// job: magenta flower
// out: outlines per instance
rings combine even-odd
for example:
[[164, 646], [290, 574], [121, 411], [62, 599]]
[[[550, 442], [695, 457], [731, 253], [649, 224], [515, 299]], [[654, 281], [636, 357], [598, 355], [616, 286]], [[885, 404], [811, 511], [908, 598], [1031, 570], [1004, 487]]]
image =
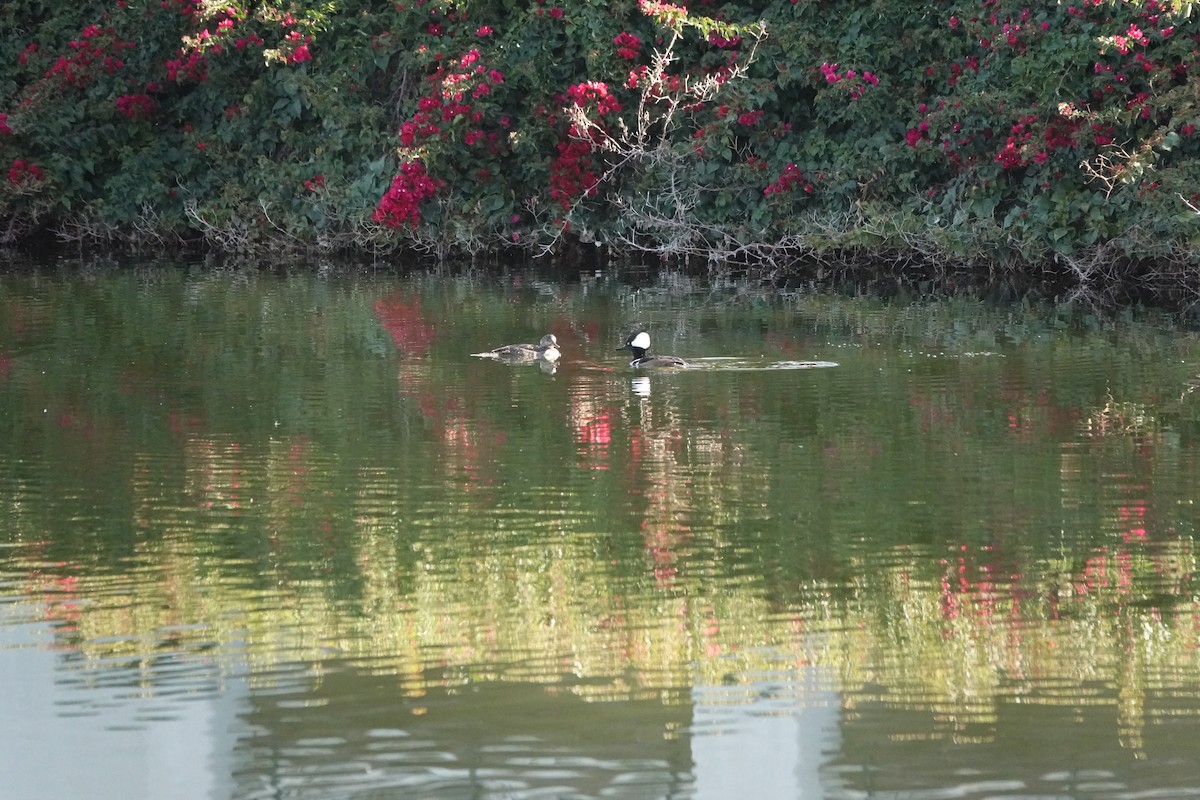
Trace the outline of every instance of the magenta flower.
[[622, 32], [612, 39], [617, 48], [617, 53], [620, 57], [629, 60], [634, 60], [638, 57], [641, 44], [640, 38], [633, 34], [626, 32]]
[[430, 177], [421, 162], [411, 161], [403, 165], [388, 190], [377, 206], [372, 216], [373, 220], [388, 227], [395, 228], [405, 225], [417, 225], [421, 222], [420, 203], [432, 197], [444, 186], [444, 182]]
[[116, 98], [115, 104], [119, 113], [131, 120], [142, 119], [151, 116], [155, 108], [155, 101], [148, 94], [130, 94]]

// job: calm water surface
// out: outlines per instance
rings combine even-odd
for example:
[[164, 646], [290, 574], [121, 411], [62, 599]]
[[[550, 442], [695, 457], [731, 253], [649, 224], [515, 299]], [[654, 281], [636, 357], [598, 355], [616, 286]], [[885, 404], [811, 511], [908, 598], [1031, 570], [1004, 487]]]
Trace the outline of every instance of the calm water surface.
[[[679, 277], [636, 287], [602, 276], [546, 284], [530, 279], [220, 271], [165, 267], [141, 270], [12, 270], [0, 275], [0, 766], [5, 800], [44, 798], [696, 798], [1200, 798], [1200, 626], [1196, 548], [1200, 459], [1200, 341], [1148, 312], [1106, 322], [1069, 308], [695, 289]], [[641, 377], [614, 348], [644, 325], [660, 350], [698, 360], [695, 370]], [[555, 332], [565, 355], [556, 370], [491, 363], [468, 354]]]

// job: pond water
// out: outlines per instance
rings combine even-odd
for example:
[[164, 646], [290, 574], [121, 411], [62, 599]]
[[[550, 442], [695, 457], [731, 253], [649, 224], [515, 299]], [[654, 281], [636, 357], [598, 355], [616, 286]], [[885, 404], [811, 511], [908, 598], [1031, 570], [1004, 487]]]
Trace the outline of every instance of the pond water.
[[[0, 279], [0, 766], [6, 800], [42, 798], [757, 798], [1200, 798], [1200, 614], [1196, 543], [1200, 509], [1200, 340], [1162, 315], [1134, 312], [1112, 320], [1053, 306], [701, 288], [676, 275], [637, 284], [590, 272], [568, 280], [303, 269], [264, 272], [165, 266], [142, 269], [10, 268]], [[564, 354], [556, 369], [499, 364], [469, 354], [553, 332]], [[650, 330], [656, 349], [696, 360], [696, 369], [639, 375], [616, 348], [636, 328]]]

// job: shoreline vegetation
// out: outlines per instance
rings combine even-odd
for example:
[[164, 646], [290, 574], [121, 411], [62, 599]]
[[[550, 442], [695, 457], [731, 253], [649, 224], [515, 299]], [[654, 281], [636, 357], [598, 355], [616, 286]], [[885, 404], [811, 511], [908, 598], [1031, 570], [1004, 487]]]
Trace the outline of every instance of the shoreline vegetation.
[[1200, 39], [1195, 0], [1069, 0], [1051, 5], [999, 0], [693, 3], [446, 0], [220, 3], [209, 0], [110, 0], [65, 4], [12, 0], [0, 12], [0, 247], [49, 242], [145, 251], [178, 248], [252, 257], [286, 254], [419, 255], [436, 259], [646, 259], [791, 282], [849, 270], [886, 271], [898, 277], [953, 274], [968, 280], [1062, 286], [1109, 296], [1169, 294], [1192, 301], [1200, 294]]

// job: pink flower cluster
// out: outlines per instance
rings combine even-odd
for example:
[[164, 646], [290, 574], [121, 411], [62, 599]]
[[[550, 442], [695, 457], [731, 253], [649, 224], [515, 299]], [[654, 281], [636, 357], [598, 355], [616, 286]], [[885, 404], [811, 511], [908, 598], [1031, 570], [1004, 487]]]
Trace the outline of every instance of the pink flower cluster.
[[1025, 164], [1021, 151], [1011, 136], [1006, 143], [1004, 148], [996, 155], [995, 161], [1000, 164], [1002, 169], [1008, 170], [1020, 167]]
[[736, 48], [740, 45], [742, 40], [741, 36], [737, 35], [727, 38], [713, 32], [708, 35], [707, 40], [709, 44], [721, 49], [731, 49]]
[[575, 105], [583, 107], [594, 101], [599, 113], [619, 112], [621, 108], [619, 101], [610, 92], [606, 82], [590, 81], [570, 86], [567, 91], [568, 96]]
[[745, 111], [739, 115], [737, 123], [747, 127], [752, 127], [758, 124], [762, 119], [765, 112], [761, 110]]
[[144, 119], [151, 116], [156, 106], [155, 101], [146, 93], [124, 95], [115, 99], [115, 104], [119, 113], [131, 120]]
[[807, 194], [811, 194], [814, 190], [813, 184], [807, 179], [802, 171], [793, 163], [788, 163], [776, 181], [767, 185], [763, 191], [763, 195], [767, 197], [791, 191], [799, 187]]
[[[76, 52], [71, 56], [60, 56], [46, 72], [44, 77], [57, 79], [68, 85], [82, 89], [92, 83], [95, 68], [101, 69], [110, 76], [124, 67], [124, 62], [119, 56], [125, 50], [135, 46], [133, 42], [121, 41], [112, 30], [105, 30], [96, 25], [89, 25], [82, 30], [80, 39], [69, 42], [69, 47]], [[22, 56], [31, 51], [28, 46]]]
[[204, 0], [162, 0], [159, 4], [160, 8], [167, 10], [171, 10], [173, 6], [178, 6], [181, 14], [186, 17], [195, 17]]
[[201, 84], [207, 80], [208, 75], [206, 57], [199, 52], [195, 51], [188, 52], [180, 51], [178, 58], [167, 61], [165, 65], [170, 80], [177, 81], [190, 80]]
[[[963, 65], [953, 61], [950, 65], [951, 76], [947, 79], [947, 84], [954, 87], [963, 75]], [[965, 68], [978, 75], [980, 69], [979, 61], [976, 56], [972, 55], [965, 60]], [[933, 75], [933, 68], [931, 67], [926, 74]]]
[[910, 148], [916, 148], [919, 142], [929, 138], [928, 131], [930, 126], [928, 120], [922, 120], [917, 127], [911, 128], [906, 131], [906, 142]]
[[599, 176], [593, 171], [595, 166], [591, 153], [591, 145], [587, 142], [575, 139], [557, 144], [558, 155], [551, 165], [550, 184], [550, 196], [557, 201], [564, 210], [569, 209], [576, 200], [584, 196], [595, 196], [598, 192]]
[[253, 33], [248, 36], [237, 39], [234, 44], [235, 48], [240, 51], [251, 45], [260, 47], [264, 45], [264, 40], [256, 34]]
[[1138, 28], [1136, 24], [1131, 24], [1124, 35], [1118, 35], [1111, 37], [1111, 41], [1120, 54], [1128, 54], [1135, 44], [1145, 47], [1149, 44], [1149, 38]]
[[31, 188], [44, 180], [45, 176], [43, 169], [37, 164], [16, 157], [12, 162], [7, 174], [9, 183], [18, 188]]
[[840, 64], [824, 62], [818, 69], [827, 83], [832, 84], [842, 84], [853, 101], [862, 97], [868, 86], [874, 87], [879, 85], [879, 77], [870, 71], [864, 71], [860, 73], [853, 69], [847, 69], [844, 73], [840, 71]]
[[297, 30], [292, 30], [285, 38], [285, 43], [291, 47], [291, 51], [286, 58], [287, 63], [292, 64], [297, 64], [307, 62], [312, 60], [312, 56], [308, 46], [311, 42], [313, 37], [309, 35], [304, 34]]
[[656, 0], [638, 0], [638, 6], [642, 13], [651, 18], [664, 27], [675, 28], [687, 17], [687, 8]]
[[389, 189], [377, 206], [372, 216], [373, 220], [391, 228], [396, 228], [406, 225], [417, 225], [421, 222], [420, 203], [432, 197], [444, 186], [444, 182], [430, 177], [426, 172], [424, 165], [418, 161], [410, 161], [401, 166], [400, 173], [393, 180]]
[[617, 54], [622, 58], [628, 60], [634, 60], [638, 59], [641, 43], [640, 37], [627, 32], [623, 32], [614, 37], [613, 42], [617, 49]]
[[26, 66], [30, 57], [35, 56], [39, 49], [38, 43], [29, 43], [22, 51], [18, 57], [18, 63], [22, 66]]
[[[410, 148], [434, 137], [447, 138], [441, 126], [464, 121], [474, 126], [462, 136], [466, 145], [474, 145], [483, 140], [493, 145], [500, 139], [496, 132], [485, 133], [480, 127], [484, 118], [484, 111], [468, 102], [484, 98], [504, 82], [504, 74], [498, 70], [488, 69], [482, 64], [480, 50], [472, 49], [458, 59], [457, 65], [464, 71], [448, 71], [441, 66], [428, 78], [433, 87], [430, 93], [419, 99], [417, 113], [401, 124], [399, 133], [402, 144]], [[508, 117], [501, 117], [501, 127], [508, 127]]]
[[7, 114], [0, 111], [0, 135], [5, 136], [12, 135], [12, 129], [7, 123]]

